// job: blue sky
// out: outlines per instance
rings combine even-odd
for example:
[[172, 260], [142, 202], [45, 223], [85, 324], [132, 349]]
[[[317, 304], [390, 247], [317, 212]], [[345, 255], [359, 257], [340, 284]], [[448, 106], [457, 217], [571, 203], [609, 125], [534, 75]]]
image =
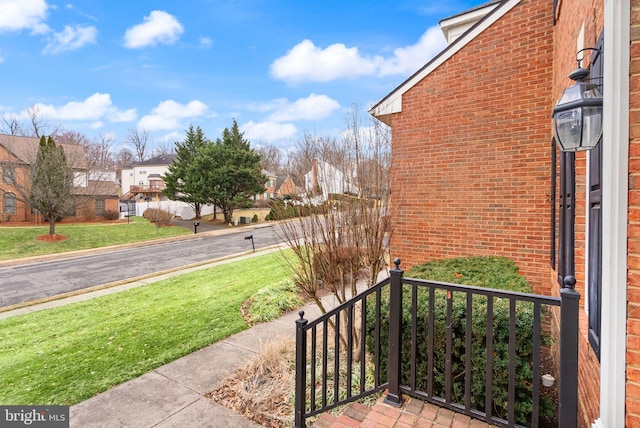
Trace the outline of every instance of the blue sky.
[[268, 143], [285, 148], [293, 146], [306, 132], [321, 136], [338, 136], [345, 125], [345, 119], [354, 102], [364, 108], [379, 100], [446, 46], [438, 21], [479, 4], [485, 0], [304, 1], [242, 0], [231, 1], [199, 0], [181, 1], [81, 0], [70, 2], [47, 0], [0, 0], [0, 73], [3, 83], [0, 93], [0, 113], [25, 119], [25, 109], [35, 106], [47, 123], [84, 134], [93, 140], [108, 134], [117, 146], [124, 143], [129, 129], [146, 129], [154, 143], [167, 145], [182, 139], [189, 124], [200, 126], [208, 137], [215, 140], [234, 118], [253, 146]]

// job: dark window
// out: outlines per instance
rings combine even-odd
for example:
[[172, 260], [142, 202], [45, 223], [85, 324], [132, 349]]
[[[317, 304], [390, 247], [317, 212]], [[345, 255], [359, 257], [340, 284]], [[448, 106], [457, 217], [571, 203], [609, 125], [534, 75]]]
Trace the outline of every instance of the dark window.
[[14, 170], [12, 167], [8, 166], [4, 166], [2, 169], [2, 174], [3, 182], [10, 185], [15, 185]]
[[17, 211], [16, 198], [16, 196], [12, 193], [5, 193], [3, 197], [3, 213], [6, 214], [11, 214], [15, 215]]
[[103, 199], [99, 199], [95, 201], [95, 210], [96, 216], [100, 216], [98, 217], [104, 216], [105, 206], [105, 200]]
[[[602, 174], [601, 161], [602, 157], [603, 143], [602, 138], [596, 147], [589, 154], [588, 207], [589, 211], [588, 230], [588, 272], [587, 277], [588, 321], [588, 333], [589, 341], [596, 355], [600, 358], [601, 318], [602, 276], [602, 213], [601, 208], [602, 192], [601, 188]], [[595, 46], [600, 52], [591, 56], [590, 77], [594, 83], [602, 83], [603, 69], [603, 34], [601, 34]]]
[[551, 167], [552, 165], [551, 174], [551, 187], [550, 191], [551, 213], [551, 222], [550, 226], [551, 231], [550, 260], [552, 269], [556, 269], [557, 266], [556, 261], [557, 229], [556, 214], [557, 216], [557, 146], [555, 138], [552, 138], [551, 143]]

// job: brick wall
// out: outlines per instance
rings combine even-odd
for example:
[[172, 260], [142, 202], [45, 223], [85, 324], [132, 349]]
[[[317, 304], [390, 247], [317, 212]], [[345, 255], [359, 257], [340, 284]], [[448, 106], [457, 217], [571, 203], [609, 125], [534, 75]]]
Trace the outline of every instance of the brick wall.
[[403, 97], [403, 111], [392, 118], [393, 146], [392, 160], [394, 229], [391, 244], [391, 255], [402, 259], [404, 268], [432, 259], [476, 255], [498, 255], [512, 258], [538, 292], [548, 292], [550, 245], [551, 136], [550, 115], [553, 101], [551, 92], [553, 52], [551, 48], [553, 27], [552, 3], [525, 0], [410, 90]]
[[631, 0], [631, 39], [630, 118], [629, 201], [628, 251], [627, 330], [627, 373], [626, 396], [626, 426], [640, 426], [640, 129], [638, 125], [640, 117], [640, 0]]
[[[551, 111], [563, 90], [571, 84], [568, 74], [574, 69], [578, 36], [583, 30], [585, 47], [593, 46], [603, 27], [603, 0], [561, 0], [557, 12], [557, 25], [553, 26], [553, 2], [524, 1], [403, 95], [403, 111], [393, 116], [392, 201], [394, 228], [391, 244], [391, 255], [402, 259], [404, 269], [430, 259], [475, 255], [500, 255], [514, 259], [537, 293], [558, 295], [556, 275], [549, 267], [551, 248], [550, 199], [551, 183]], [[580, 322], [579, 364], [579, 426], [589, 426], [599, 416], [599, 363], [588, 342], [587, 314], [582, 310]], [[577, 289], [584, 298], [586, 175], [586, 154], [579, 153], [576, 162], [576, 246], [575, 253]], [[640, 330], [640, 299], [640, 272], [634, 271], [637, 288], [630, 288], [630, 307], [638, 317], [630, 320], [630, 341], [635, 340], [634, 364], [629, 373], [629, 388], [640, 387]], [[640, 414], [640, 403], [627, 399], [630, 416]], [[640, 192], [636, 193], [629, 196], [640, 207]], [[634, 154], [640, 161], [640, 143]], [[629, 243], [640, 249], [640, 240]], [[640, 17], [640, 5], [633, 17]], [[635, 236], [640, 238], [640, 226]], [[635, 217], [640, 220], [640, 209]]]

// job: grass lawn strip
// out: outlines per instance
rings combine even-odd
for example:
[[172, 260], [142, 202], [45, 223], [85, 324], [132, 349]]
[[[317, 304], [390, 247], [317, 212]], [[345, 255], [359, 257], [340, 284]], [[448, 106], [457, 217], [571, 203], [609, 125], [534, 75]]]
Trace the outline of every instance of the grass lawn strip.
[[241, 304], [264, 286], [286, 279], [286, 269], [280, 253], [272, 253], [263, 256], [218, 266], [165, 280], [142, 287], [54, 309], [11, 318], [0, 321], [0, 404], [30, 404], [69, 405], [77, 403], [117, 385], [247, 328], [240, 311]]
[[48, 225], [35, 227], [0, 227], [0, 260], [8, 260], [26, 257], [58, 253], [117, 245], [189, 234], [193, 233], [184, 227], [163, 227], [159, 228], [142, 217], [132, 217], [130, 223], [63, 224], [56, 225], [56, 233], [67, 236], [66, 241], [54, 242], [42, 242], [34, 239], [38, 236], [48, 234]]

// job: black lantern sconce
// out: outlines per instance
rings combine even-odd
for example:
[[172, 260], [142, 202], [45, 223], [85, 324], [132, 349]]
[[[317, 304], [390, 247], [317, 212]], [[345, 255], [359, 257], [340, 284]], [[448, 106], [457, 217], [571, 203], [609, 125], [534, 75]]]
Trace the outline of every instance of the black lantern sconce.
[[[556, 140], [561, 150], [567, 152], [571, 152], [594, 149], [602, 135], [603, 113], [603, 98], [600, 88], [601, 84], [591, 83], [592, 79], [601, 79], [601, 77], [585, 80], [589, 74], [589, 70], [581, 67], [582, 58], [576, 58], [579, 67], [568, 76], [577, 83], [564, 90], [562, 96], [553, 110], [553, 123]], [[588, 50], [595, 51], [594, 55], [599, 55], [600, 51], [595, 48], [587, 48], [577, 51], [577, 55]]]

